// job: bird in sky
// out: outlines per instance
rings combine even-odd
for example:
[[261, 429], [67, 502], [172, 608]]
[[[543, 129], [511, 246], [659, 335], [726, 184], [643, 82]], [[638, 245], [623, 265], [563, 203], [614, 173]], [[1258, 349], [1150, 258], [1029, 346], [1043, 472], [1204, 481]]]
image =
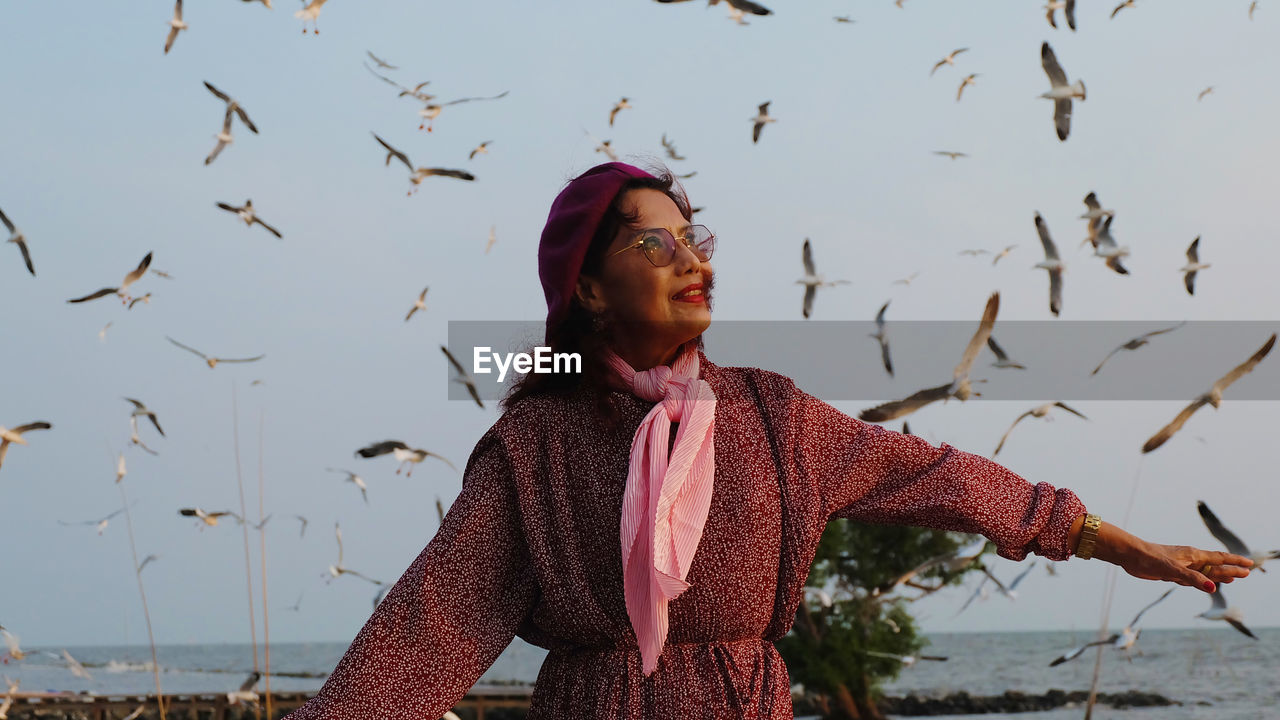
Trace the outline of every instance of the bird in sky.
[[282, 239], [282, 234], [276, 228], [262, 220], [256, 213], [253, 205], [251, 199], [247, 199], [243, 206], [238, 207], [222, 202], [217, 202], [216, 206], [223, 210], [237, 214], [244, 222], [247, 226], [251, 226], [256, 223], [263, 227], [277, 238]]
[[77, 521], [71, 522], [59, 520], [59, 524], [66, 526], [85, 525], [94, 526], [98, 535], [102, 536], [111, 519], [124, 512], [124, 508], [121, 508], [103, 517], [85, 521]]
[[169, 30], [164, 48], [164, 53], [168, 54], [172, 47], [180, 31], [187, 30], [189, 26], [183, 21], [183, 0], [176, 0], [173, 16], [169, 23]]
[[1241, 633], [1257, 641], [1258, 637], [1243, 624], [1243, 612], [1238, 608], [1233, 606], [1229, 607], [1220, 587], [1210, 595], [1211, 603], [1210, 609], [1195, 616], [1211, 620], [1221, 620], [1229, 624]]
[[893, 371], [887, 335], [885, 332], [885, 314], [890, 301], [886, 301], [879, 310], [875, 318], [876, 332], [868, 335], [876, 339], [880, 347], [882, 363], [888, 374], [892, 377]]
[[26, 267], [31, 275], [34, 277], [35, 273], [29, 251], [24, 234], [16, 227], [4, 213], [0, 209], [0, 222], [2, 222], [10, 234], [6, 242], [14, 244], [18, 247]]
[[935, 155], [947, 156], [952, 160], [969, 156], [963, 152], [950, 151], [934, 151]]
[[1274, 332], [1265, 344], [1248, 359], [1217, 380], [1210, 389], [1197, 397], [1187, 406], [1167, 425], [1146, 441], [1142, 448], [1142, 453], [1149, 453], [1162, 445], [1181, 428], [1196, 410], [1207, 404], [1212, 405], [1216, 410], [1220, 405], [1223, 391], [1242, 376], [1252, 371], [1256, 366], [1273, 348], [1277, 336]]
[[975, 84], [976, 79], [980, 75], [977, 73], [971, 73], [963, 80], [959, 86], [957, 93], [956, 101], [960, 102], [965, 87]]
[[1039, 97], [1054, 100], [1054, 114], [1055, 130], [1060, 141], [1065, 141], [1069, 135], [1072, 110], [1072, 98], [1079, 98], [1082, 102], [1086, 97], [1086, 91], [1083, 81], [1078, 80], [1074, 83], [1069, 84], [1065, 73], [1048, 43], [1044, 42], [1041, 49], [1042, 66], [1051, 83], [1051, 89]]
[[206, 525], [212, 527], [218, 525], [219, 518], [229, 516], [242, 523], [243, 521], [239, 515], [231, 511], [219, 511], [209, 512], [197, 507], [195, 508], [182, 508], [178, 511], [180, 515], [188, 517], [196, 517]]
[[1142, 630], [1137, 627], [1143, 614], [1169, 596], [1175, 588], [1169, 588], [1158, 598], [1140, 610], [1132, 620], [1118, 633], [1114, 633], [1104, 639], [1092, 641], [1067, 652], [1059, 656], [1050, 662], [1050, 668], [1077, 658], [1090, 647], [1101, 645], [1111, 645], [1120, 650], [1129, 651], [1136, 642]]
[[124, 278], [119, 287], [107, 287], [85, 296], [68, 300], [67, 303], [82, 303], [114, 294], [122, 297], [122, 304], [127, 305], [132, 298], [125, 291], [146, 273], [152, 259], [152, 253], [149, 252], [135, 269], [129, 272]]
[[1208, 86], [1197, 95], [1197, 102], [1202, 101], [1205, 96], [1212, 93], [1214, 90], [1214, 86]]
[[1198, 271], [1209, 268], [1210, 264], [1204, 263], [1200, 263], [1198, 257], [1198, 244], [1201, 236], [1197, 236], [1186, 250], [1187, 264], [1178, 270], [1184, 273], [1184, 284], [1189, 295], [1194, 295], [1194, 289], [1195, 281]]
[[669, 158], [676, 161], [682, 161], [687, 159], [686, 157], [679, 154], [674, 144], [670, 141], [669, 141], [664, 133], [661, 139], [661, 144]]
[[614, 126], [615, 119], [617, 115], [621, 110], [634, 107], [630, 103], [628, 97], [622, 97], [620, 101], [614, 105], [609, 114], [609, 123], [610, 127]]
[[215, 136], [217, 142], [214, 148], [204, 160], [205, 165], [211, 164], [219, 155], [226, 146], [234, 141], [234, 137], [231, 131], [233, 116], [233, 112], [229, 107], [225, 113], [221, 130]]
[[135, 406], [130, 416], [132, 418], [145, 417], [150, 420], [161, 436], [166, 435], [158, 422], [156, 414], [152, 411], [142, 402], [136, 399], [125, 397], [124, 399]]
[[812, 252], [810, 240], [806, 238], [802, 247], [802, 261], [805, 273], [803, 277], [795, 282], [805, 286], [805, 290], [802, 308], [802, 314], [807, 320], [811, 314], [816, 292], [819, 287], [831, 287], [843, 284], [849, 284], [849, 280], [826, 281], [824, 277], [816, 272]]
[[361, 476], [353, 472], [348, 470], [329, 467], [327, 471], [346, 475], [345, 481], [353, 483], [360, 491], [366, 504], [368, 504], [367, 491], [367, 485]]
[[1224, 526], [1204, 501], [1197, 501], [1197, 510], [1210, 533], [1227, 548], [1228, 552], [1250, 558], [1255, 564], [1251, 567], [1262, 572], [1266, 572], [1263, 566], [1267, 560], [1280, 558], [1280, 550], [1257, 552], [1252, 551], [1238, 536]]
[[343, 539], [339, 524], [335, 521], [335, 534], [338, 546], [338, 560], [336, 564], [329, 566], [328, 573], [331, 579], [339, 577], [348, 574], [362, 579], [379, 586], [383, 586], [386, 584], [381, 581], [373, 579], [359, 572], [345, 567], [343, 560], [344, 555], [343, 550]]
[[405, 317], [405, 322], [408, 322], [415, 313], [420, 310], [426, 311], [425, 300], [429, 287], [424, 287], [414, 304], [410, 309]]
[[1135, 7], [1135, 0], [1125, 0], [1114, 8], [1110, 16], [1112, 20], [1122, 9]]
[[170, 337], [165, 338], [178, 347], [188, 351], [204, 359], [211, 369], [215, 368], [218, 363], [241, 363], [254, 362], [266, 358], [265, 354], [247, 358], [227, 358], [211, 357], [200, 351], [181, 343]]
[[468, 159], [471, 160], [478, 154], [488, 154], [488, 146], [494, 141], [485, 141], [481, 143], [469, 153]]
[[776, 118], [771, 117], [768, 113], [768, 108], [772, 101], [767, 101], [758, 105], [758, 114], [750, 120], [753, 124], [753, 144], [758, 142], [763, 126], [768, 123], [776, 122]]
[[961, 48], [953, 51], [934, 64], [930, 72], [930, 77], [940, 68], [945, 65], [955, 66], [955, 57], [959, 54], [968, 51], [968, 48]]
[[1076, 30], [1075, 18], [1074, 14], [1075, 6], [1075, 0], [1052, 0], [1045, 5], [1046, 15], [1049, 24], [1055, 29], [1057, 29], [1055, 14], [1058, 9], [1063, 10], [1068, 26], [1072, 31]]
[[987, 301], [979, 326], [970, 340], [959, 363], [955, 367], [952, 380], [947, 384], [919, 391], [904, 399], [885, 403], [862, 411], [858, 418], [866, 422], [883, 422], [905, 416], [933, 402], [955, 397], [963, 402], [973, 395], [981, 395], [972, 390], [969, 373], [980, 350], [990, 336], [998, 313], [999, 303], [999, 292], [992, 294]]
[[47, 430], [53, 428], [49, 422], [38, 421], [10, 428], [0, 426], [0, 466], [2, 466], [10, 444], [24, 445], [28, 444], [23, 435], [27, 432], [34, 430]]
[[1060, 401], [1046, 403], [1035, 407], [1023, 413], [1016, 418], [1008, 429], [1001, 438], [993, 454], [993, 456], [999, 453], [1012, 430], [1021, 420], [1027, 417], [1044, 418], [1047, 420], [1053, 420], [1048, 414], [1053, 407], [1058, 407], [1079, 417], [1087, 420], [1088, 418], [1079, 412]]
[[480, 408], [484, 410], [484, 405], [479, 395], [477, 387], [474, 381], [455, 357], [450, 352], [446, 346], [442, 345], [441, 350], [446, 357], [456, 376], [450, 381], [462, 384], [466, 387], [471, 397]]
[[211, 84], [207, 81], [204, 82], [205, 87], [213, 94], [225, 103], [227, 111], [235, 113], [248, 129], [255, 134], [258, 134], [258, 130], [248, 116], [246, 111], [240, 103]]
[[1009, 369], [1026, 369], [1024, 365], [1010, 359], [1001, 346], [997, 344], [994, 336], [987, 337], [987, 346], [997, 358], [995, 362], [991, 363], [993, 367]]
[[1035, 224], [1045, 255], [1045, 260], [1034, 265], [1033, 268], [1045, 269], [1048, 273], [1050, 282], [1049, 294], [1051, 312], [1055, 317], [1059, 315], [1062, 304], [1062, 276], [1065, 266], [1058, 254], [1056, 247], [1051, 238], [1046, 224], [1040, 214], [1036, 211], [1035, 218]]
[[[434, 457], [440, 460], [456, 471], [456, 467], [444, 457], [426, 450], [417, 448], [412, 448], [403, 442], [396, 440], [390, 440], [372, 444], [356, 451], [357, 455], [364, 458], [371, 458], [386, 454], [392, 454], [400, 464], [395, 473], [400, 474], [405, 464], [418, 464], [422, 462], [428, 457]], [[412, 466], [405, 474], [410, 477], [412, 473]]]
[[1128, 270], [1121, 265], [1121, 258], [1129, 255], [1129, 246], [1119, 246], [1110, 233], [1110, 228], [1116, 216], [1112, 215], [1107, 217], [1093, 235], [1094, 247], [1094, 255], [1105, 258], [1107, 266], [1119, 274], [1125, 275], [1129, 274]]
[[398, 66], [394, 66], [381, 59], [370, 51], [367, 51], [367, 55], [376, 63], [378, 67], [393, 70], [399, 69]]
[[1114, 349], [1092, 370], [1091, 375], [1095, 375], [1100, 371], [1102, 367], [1113, 355], [1122, 350], [1135, 350], [1149, 343], [1149, 338], [1175, 330], [1185, 325], [1185, 321], [1176, 325], [1165, 328], [1152, 331], [1130, 339]]
[[306, 23], [309, 21], [313, 27], [315, 35], [319, 34], [317, 20], [323, 6], [327, 0], [309, 0], [301, 10], [295, 12], [295, 17], [304, 21], [303, 34], [307, 33]]

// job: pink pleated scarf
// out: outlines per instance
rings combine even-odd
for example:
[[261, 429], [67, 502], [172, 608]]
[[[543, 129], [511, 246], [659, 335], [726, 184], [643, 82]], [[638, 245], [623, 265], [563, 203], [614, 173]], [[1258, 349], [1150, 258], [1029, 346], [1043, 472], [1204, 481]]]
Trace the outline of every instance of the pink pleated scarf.
[[[690, 586], [685, 580], [707, 520], [714, 482], [714, 424], [716, 398], [708, 382], [700, 379], [698, 351], [688, 348], [668, 367], [663, 365], [638, 373], [613, 352], [607, 358], [617, 374], [616, 383], [642, 399], [660, 402], [644, 417], [633, 438], [628, 475], [623, 497], [620, 531], [626, 607], [638, 642], [644, 676], [655, 670], [668, 634], [668, 604]], [[680, 422], [669, 458], [668, 447], [672, 422]]]

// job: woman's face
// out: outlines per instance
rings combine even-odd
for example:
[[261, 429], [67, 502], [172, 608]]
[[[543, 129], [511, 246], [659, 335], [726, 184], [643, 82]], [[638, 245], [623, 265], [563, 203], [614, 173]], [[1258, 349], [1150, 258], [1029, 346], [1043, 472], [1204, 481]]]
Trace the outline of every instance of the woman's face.
[[645, 229], [664, 228], [675, 238], [684, 237], [689, 224], [673, 201], [661, 191], [646, 188], [627, 191], [621, 202], [622, 212], [638, 216], [636, 226], [623, 226], [605, 253], [600, 271], [596, 277], [582, 277], [579, 298], [590, 311], [607, 315], [622, 330], [614, 340], [622, 346], [614, 349], [637, 368], [636, 361], [649, 366], [668, 362], [679, 345], [700, 335], [710, 324], [710, 292], [712, 284], [712, 269], [709, 261], [700, 261], [691, 249], [677, 239], [675, 256], [667, 266], [654, 267], [641, 247], [633, 247]]

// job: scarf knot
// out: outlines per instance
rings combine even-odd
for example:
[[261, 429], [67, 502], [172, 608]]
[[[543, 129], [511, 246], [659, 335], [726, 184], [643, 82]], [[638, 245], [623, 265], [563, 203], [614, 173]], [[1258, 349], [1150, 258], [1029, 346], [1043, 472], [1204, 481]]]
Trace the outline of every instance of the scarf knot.
[[[671, 365], [637, 372], [613, 352], [607, 357], [616, 374], [615, 382], [644, 400], [658, 402], [642, 421], [633, 438], [626, 485], [624, 490], [620, 528], [626, 607], [638, 641], [644, 676], [654, 672], [668, 633], [668, 604], [690, 586], [685, 580], [707, 519], [714, 482], [714, 423], [716, 399], [709, 384], [699, 378], [699, 359], [696, 350], [686, 349]], [[672, 422], [680, 422], [673, 448], [667, 456]]]

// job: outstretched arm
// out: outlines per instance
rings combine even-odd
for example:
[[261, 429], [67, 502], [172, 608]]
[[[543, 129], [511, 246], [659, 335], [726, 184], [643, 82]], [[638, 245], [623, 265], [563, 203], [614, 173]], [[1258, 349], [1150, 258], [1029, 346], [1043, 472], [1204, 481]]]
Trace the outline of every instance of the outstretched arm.
[[[1142, 579], [1167, 581], [1213, 593], [1216, 589], [1215, 583], [1231, 583], [1234, 579], [1248, 576], [1253, 563], [1251, 559], [1226, 552], [1210, 551], [1183, 545], [1167, 545], [1148, 542], [1104, 521], [1099, 529], [1093, 557], [1117, 565], [1131, 575]], [[1077, 548], [1084, 517], [1079, 517], [1073, 522], [1068, 535], [1071, 548]]]

